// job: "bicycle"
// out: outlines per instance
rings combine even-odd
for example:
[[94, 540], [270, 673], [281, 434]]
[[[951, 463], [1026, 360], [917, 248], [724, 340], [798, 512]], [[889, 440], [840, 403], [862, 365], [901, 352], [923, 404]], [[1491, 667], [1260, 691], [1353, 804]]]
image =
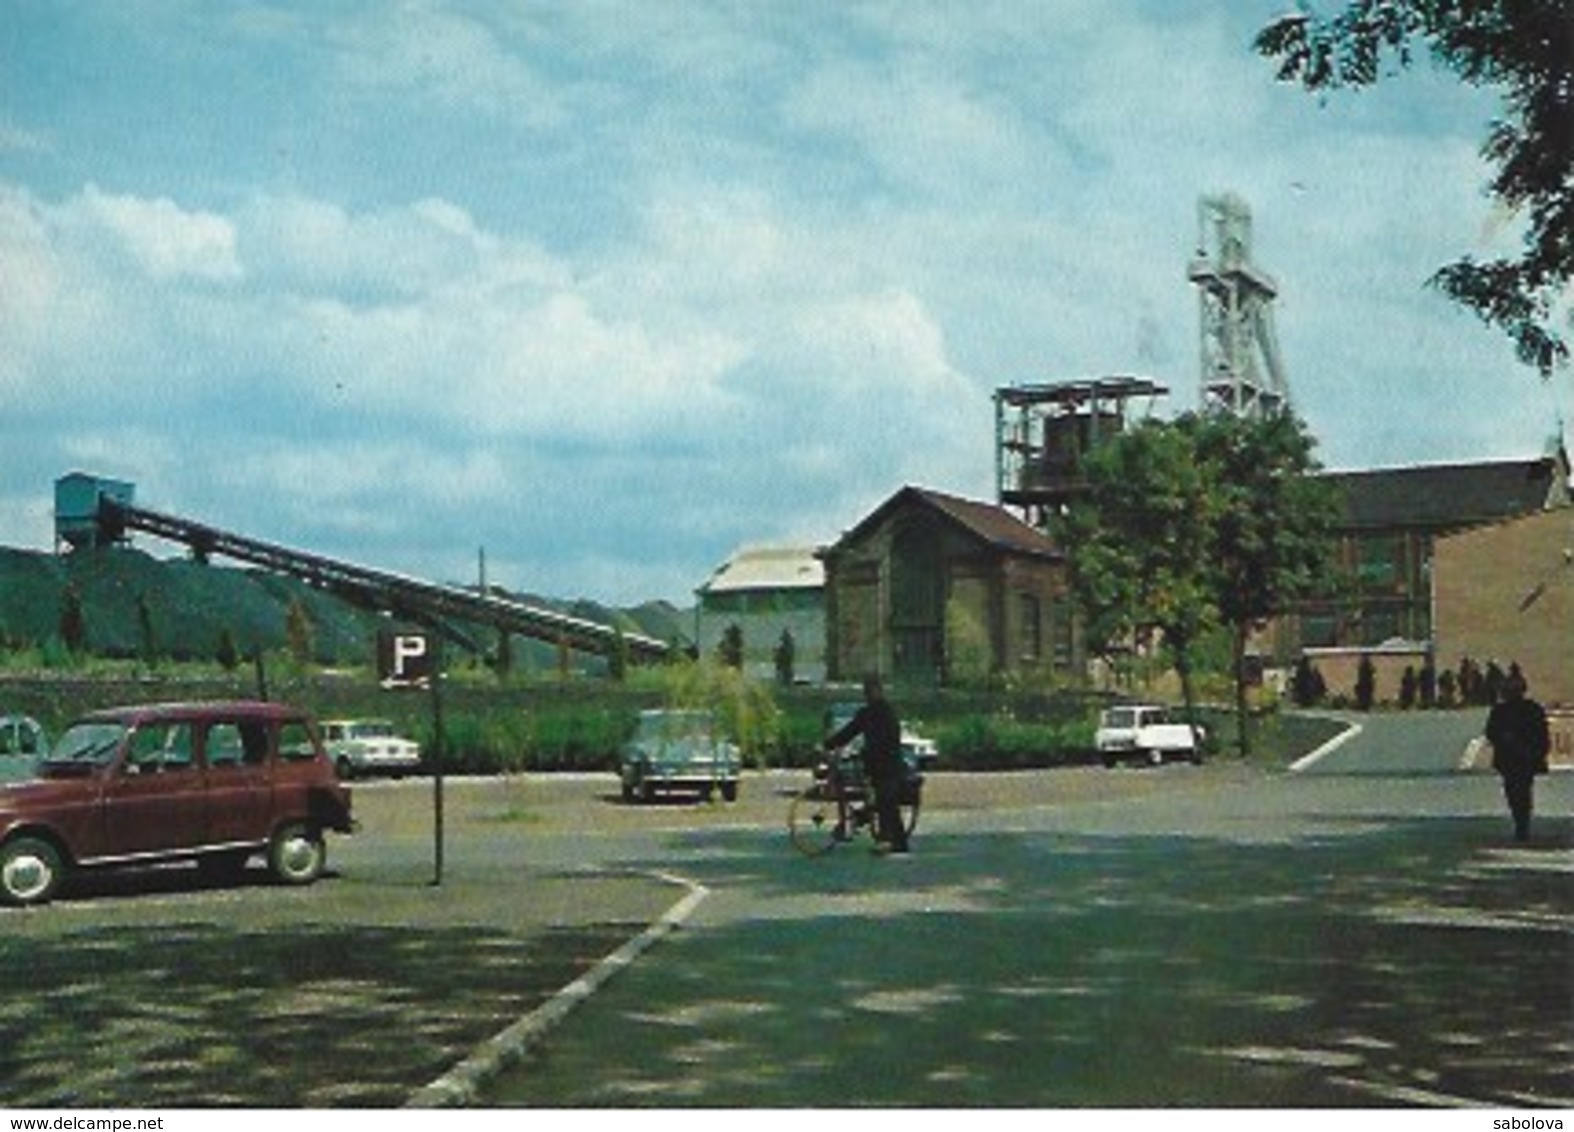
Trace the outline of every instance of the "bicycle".
[[[813, 771], [814, 782], [791, 800], [788, 812], [789, 834], [794, 847], [806, 856], [816, 857], [827, 853], [839, 843], [850, 842], [863, 830], [878, 842], [873, 790], [858, 755], [840, 755], [818, 762]], [[907, 772], [898, 806], [904, 829], [910, 837], [917, 825], [922, 799], [923, 774], [915, 758], [904, 755]]]

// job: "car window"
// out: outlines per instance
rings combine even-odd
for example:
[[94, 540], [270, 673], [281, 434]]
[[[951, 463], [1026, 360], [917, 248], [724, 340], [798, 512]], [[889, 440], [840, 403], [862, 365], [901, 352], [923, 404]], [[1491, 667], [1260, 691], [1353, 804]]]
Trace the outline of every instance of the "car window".
[[127, 773], [144, 774], [188, 769], [192, 762], [192, 734], [190, 724], [182, 722], [142, 724], [131, 734], [125, 768]]
[[0, 755], [31, 755], [41, 753], [40, 730], [32, 720], [27, 718], [13, 718], [0, 721]]
[[265, 722], [253, 720], [220, 721], [210, 724], [207, 733], [205, 752], [208, 768], [218, 770], [243, 766], [260, 766], [268, 760], [269, 730]]
[[288, 761], [306, 761], [316, 757], [316, 750], [310, 731], [304, 722], [297, 720], [285, 722], [280, 729], [278, 750], [281, 758]]
[[639, 737], [643, 739], [668, 739], [673, 740], [706, 736], [711, 731], [712, 721], [708, 713], [698, 712], [664, 712], [643, 715], [640, 720]]

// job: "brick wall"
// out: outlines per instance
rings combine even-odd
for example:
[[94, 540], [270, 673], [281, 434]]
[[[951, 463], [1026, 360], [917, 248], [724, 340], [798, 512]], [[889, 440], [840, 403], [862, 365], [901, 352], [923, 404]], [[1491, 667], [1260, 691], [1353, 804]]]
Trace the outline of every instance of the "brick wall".
[[1574, 551], [1574, 508], [1563, 508], [1459, 533], [1437, 540], [1433, 568], [1435, 613], [1434, 632], [1439, 667], [1457, 667], [1460, 658], [1468, 656], [1480, 663], [1496, 659], [1503, 668], [1516, 661], [1526, 675], [1533, 697], [1548, 705], [1574, 706], [1574, 568], [1568, 556]]

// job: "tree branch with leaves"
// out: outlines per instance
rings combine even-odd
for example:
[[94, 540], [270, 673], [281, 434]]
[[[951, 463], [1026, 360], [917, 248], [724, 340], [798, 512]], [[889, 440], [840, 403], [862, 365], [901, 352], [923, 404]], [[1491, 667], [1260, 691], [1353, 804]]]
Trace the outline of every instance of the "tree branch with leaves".
[[1574, 276], [1574, 4], [1566, 0], [1354, 0], [1335, 15], [1322, 17], [1304, 11], [1279, 17], [1258, 33], [1255, 45], [1260, 54], [1278, 61], [1277, 77], [1315, 92], [1371, 86], [1412, 65], [1419, 48], [1467, 84], [1501, 91], [1503, 115], [1489, 127], [1481, 153], [1496, 169], [1490, 192], [1509, 213], [1526, 221], [1521, 255], [1480, 261], [1468, 255], [1436, 271], [1429, 283], [1509, 335], [1521, 360], [1547, 378], [1570, 358], [1563, 332], [1569, 321], [1569, 285]]

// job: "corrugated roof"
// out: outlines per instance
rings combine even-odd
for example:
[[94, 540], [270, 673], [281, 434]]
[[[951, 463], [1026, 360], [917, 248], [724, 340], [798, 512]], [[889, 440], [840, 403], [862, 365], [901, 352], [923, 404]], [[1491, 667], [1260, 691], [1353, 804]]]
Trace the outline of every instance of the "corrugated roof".
[[823, 588], [825, 579], [824, 565], [817, 555], [817, 548], [812, 546], [753, 546], [739, 549], [713, 573], [710, 579], [700, 587], [699, 593], [711, 593], [759, 590]]
[[1324, 477], [1335, 485], [1343, 497], [1343, 525], [1353, 528], [1458, 528], [1531, 513], [1561, 502], [1565, 490], [1558, 477], [1565, 474], [1557, 457], [1464, 464], [1429, 465], [1373, 470], [1327, 473]]

